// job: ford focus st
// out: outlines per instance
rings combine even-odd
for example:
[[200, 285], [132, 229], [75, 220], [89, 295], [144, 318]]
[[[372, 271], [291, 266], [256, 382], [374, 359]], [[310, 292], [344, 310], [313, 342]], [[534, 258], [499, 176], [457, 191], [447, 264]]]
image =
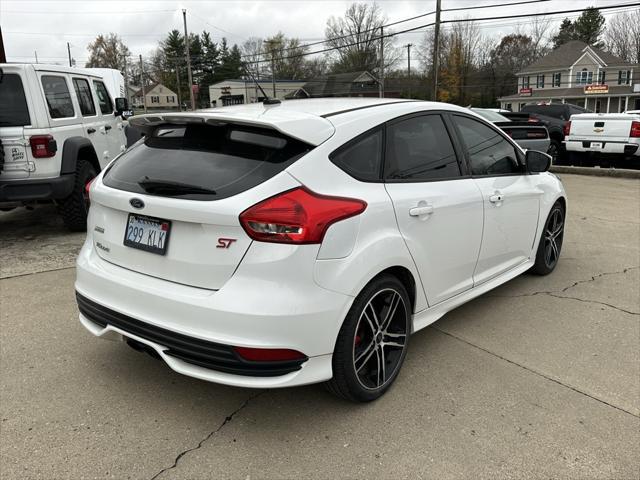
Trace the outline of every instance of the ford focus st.
[[396, 379], [407, 353], [408, 337], [461, 304], [529, 270], [548, 275], [558, 262], [563, 240], [566, 200], [561, 180], [546, 171], [551, 159], [544, 153], [523, 150], [504, 133], [469, 110], [446, 104], [378, 99], [312, 99], [265, 105], [255, 104], [186, 113], [145, 115], [130, 120], [147, 135], [107, 166], [89, 186], [90, 204], [87, 239], [77, 261], [76, 293], [81, 323], [96, 336], [120, 340], [162, 359], [172, 370], [204, 380], [243, 387], [270, 388], [325, 382], [331, 392], [353, 401], [370, 401], [382, 395]]

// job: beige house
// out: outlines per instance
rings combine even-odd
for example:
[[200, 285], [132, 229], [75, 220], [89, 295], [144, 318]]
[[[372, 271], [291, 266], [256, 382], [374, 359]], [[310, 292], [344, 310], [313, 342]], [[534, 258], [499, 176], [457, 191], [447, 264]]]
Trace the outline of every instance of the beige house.
[[[179, 106], [177, 94], [160, 83], [155, 83], [145, 88], [146, 105], [148, 109], [160, 109], [167, 110], [178, 109]], [[136, 108], [144, 108], [143, 92], [141, 88], [132, 95], [132, 105]]]
[[569, 41], [536, 62], [517, 73], [518, 79], [518, 92], [498, 99], [502, 108], [518, 112], [527, 103], [553, 102], [572, 103], [600, 113], [613, 113], [640, 109], [640, 65], [627, 62], [609, 53], [580, 41]]

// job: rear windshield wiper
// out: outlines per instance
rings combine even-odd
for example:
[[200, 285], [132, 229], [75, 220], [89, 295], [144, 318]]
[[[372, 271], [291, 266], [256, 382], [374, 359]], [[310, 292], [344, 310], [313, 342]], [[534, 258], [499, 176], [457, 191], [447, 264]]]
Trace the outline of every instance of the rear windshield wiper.
[[145, 177], [137, 183], [148, 193], [153, 194], [180, 195], [195, 194], [208, 194], [215, 195], [217, 191], [204, 187], [166, 180], [156, 180]]

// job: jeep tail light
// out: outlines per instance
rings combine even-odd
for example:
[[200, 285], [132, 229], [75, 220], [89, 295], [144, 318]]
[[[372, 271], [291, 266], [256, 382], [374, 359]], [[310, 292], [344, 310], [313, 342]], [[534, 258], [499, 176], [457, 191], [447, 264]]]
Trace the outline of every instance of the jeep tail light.
[[299, 187], [282, 193], [261, 202], [253, 206], [241, 213], [239, 219], [244, 229], [252, 239], [265, 242], [300, 244], [308, 244], [321, 243], [327, 229], [334, 223], [359, 214], [363, 212], [367, 206], [366, 202], [356, 199], [321, 195], [313, 192], [303, 187]]
[[30, 137], [30, 145], [33, 157], [36, 158], [47, 158], [55, 156], [57, 149], [57, 144], [54, 138], [50, 135], [36, 135]]
[[569, 136], [570, 134], [571, 125], [571, 121], [566, 121], [564, 124], [563, 128], [563, 132], [564, 136]]
[[640, 121], [632, 121], [631, 125], [630, 134], [629, 136], [632, 138], [640, 138]]
[[92, 185], [96, 179], [98, 177], [95, 177], [91, 179], [85, 184], [85, 192], [88, 197], [90, 194], [90, 190]]
[[290, 349], [255, 348], [243, 347], [233, 347], [234, 351], [243, 359], [249, 361], [263, 361], [267, 362], [272, 361], [282, 361], [305, 360], [307, 359], [306, 355], [298, 351]]

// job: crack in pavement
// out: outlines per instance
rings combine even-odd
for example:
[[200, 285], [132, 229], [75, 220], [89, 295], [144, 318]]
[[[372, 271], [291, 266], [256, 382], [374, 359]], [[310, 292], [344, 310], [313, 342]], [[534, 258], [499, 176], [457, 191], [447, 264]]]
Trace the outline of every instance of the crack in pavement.
[[71, 269], [76, 269], [75, 264], [71, 266], [57, 267], [49, 269], [30, 272], [20, 273], [14, 274], [4, 275], [0, 273], [0, 280], [16, 278], [44, 273], [53, 272]]
[[592, 303], [606, 306], [631, 315], [640, 315], [640, 313], [631, 311], [605, 302], [564, 295], [559, 295], [581, 284], [593, 282], [602, 277], [614, 275], [624, 274], [632, 270], [639, 269], [640, 266], [634, 266], [632, 267], [628, 267], [620, 271], [612, 272], [604, 272], [593, 276], [589, 279], [576, 281], [572, 285], [565, 287], [560, 290], [556, 290], [538, 291], [524, 294], [514, 295], [484, 295], [484, 298], [515, 298], [528, 297], [540, 295], [546, 295], [562, 299], [571, 299], [587, 303]]
[[161, 470], [150, 479], [154, 480], [158, 478], [166, 472], [177, 467], [179, 462], [182, 457], [191, 452], [201, 448], [204, 444], [216, 434], [233, 419], [235, 415], [248, 406], [249, 403], [258, 397], [268, 392], [268, 390], [264, 390], [248, 398], [235, 410], [227, 416], [226, 416], [224, 420], [216, 429], [212, 431], [206, 436], [194, 447], [189, 448], [179, 453], [174, 460], [172, 465]]
[[562, 299], [570, 299], [586, 303], [590, 303], [597, 304], [610, 307], [610, 308], [632, 315], [640, 316], [640, 312], [635, 312], [624, 309], [608, 303], [594, 300], [580, 299], [582, 298], [567, 296], [562, 296], [551, 293], [543, 293], [546, 295]]
[[621, 407], [615, 405], [579, 389], [571, 385], [564, 383], [557, 379], [523, 365], [471, 342], [465, 339], [451, 333], [443, 330], [432, 324], [430, 328], [484, 352], [527, 371], [571, 390], [582, 395], [615, 409], [630, 415], [636, 418], [640, 419], [640, 415], [636, 414]]

